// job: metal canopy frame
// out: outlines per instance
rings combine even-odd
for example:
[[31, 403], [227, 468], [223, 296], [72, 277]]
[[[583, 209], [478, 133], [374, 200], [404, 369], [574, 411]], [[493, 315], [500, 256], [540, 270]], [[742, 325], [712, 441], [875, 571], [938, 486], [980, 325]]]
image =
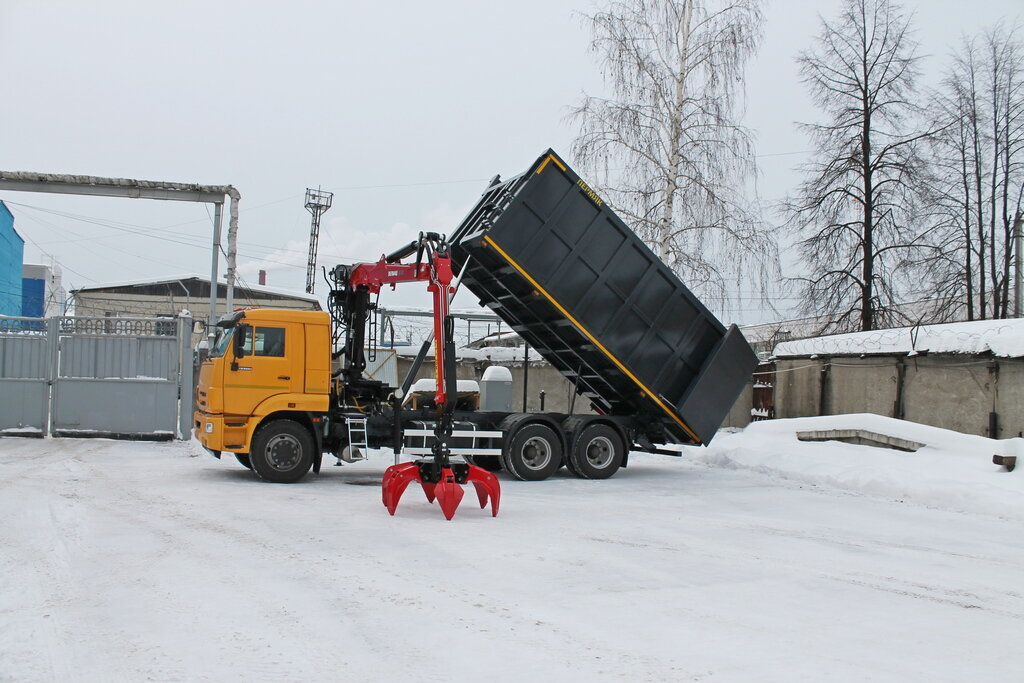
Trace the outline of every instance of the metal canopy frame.
[[230, 197], [230, 214], [228, 237], [226, 310], [232, 311], [234, 290], [239, 192], [231, 185], [205, 185], [120, 178], [29, 172], [0, 171], [0, 190], [80, 195], [210, 203], [214, 204], [214, 230], [212, 246], [211, 283], [208, 323], [209, 336], [214, 336], [214, 324], [217, 319], [218, 269], [221, 241], [223, 206]]

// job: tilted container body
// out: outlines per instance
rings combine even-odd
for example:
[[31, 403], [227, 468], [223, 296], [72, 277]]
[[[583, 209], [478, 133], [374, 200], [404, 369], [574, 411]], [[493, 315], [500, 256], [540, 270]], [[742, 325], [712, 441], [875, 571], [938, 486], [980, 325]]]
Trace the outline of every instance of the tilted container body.
[[453, 260], [459, 271], [468, 263], [462, 283], [525, 339], [527, 343], [570, 380], [598, 411], [613, 415], [629, 415], [660, 422], [669, 438], [679, 443], [709, 443], [756, 366], [756, 357], [736, 326], [726, 329], [677, 277], [568, 165], [549, 149], [524, 175], [491, 186], [453, 235]]

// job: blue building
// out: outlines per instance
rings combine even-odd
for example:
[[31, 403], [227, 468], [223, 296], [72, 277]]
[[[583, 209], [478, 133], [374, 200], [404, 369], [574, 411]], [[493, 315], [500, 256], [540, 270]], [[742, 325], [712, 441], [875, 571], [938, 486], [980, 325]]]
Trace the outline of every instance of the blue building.
[[21, 315], [25, 317], [31, 317], [40, 318], [45, 316], [46, 310], [46, 279], [30, 277], [23, 277], [23, 302]]
[[22, 314], [24, 241], [14, 229], [14, 219], [13, 215], [4, 203], [0, 200], [0, 315], [18, 316]]

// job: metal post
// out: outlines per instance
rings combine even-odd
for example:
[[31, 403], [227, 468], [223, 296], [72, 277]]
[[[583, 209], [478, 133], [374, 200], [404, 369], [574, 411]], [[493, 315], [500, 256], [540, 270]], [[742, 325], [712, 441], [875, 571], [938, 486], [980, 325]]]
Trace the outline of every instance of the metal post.
[[179, 398], [178, 405], [179, 409], [178, 438], [182, 440], [188, 440], [191, 434], [193, 410], [194, 406], [194, 363], [191, 340], [193, 320], [191, 316], [178, 316], [179, 373], [178, 377], [179, 387]]
[[527, 413], [528, 380], [529, 354], [529, 346], [524, 343], [524, 357], [523, 380], [523, 404], [522, 413]]
[[234, 188], [229, 185], [227, 195], [231, 198], [230, 207], [229, 224], [227, 238], [228, 245], [227, 252], [227, 291], [226, 296], [227, 310], [228, 314], [233, 311], [234, 288], [236, 277], [237, 237], [238, 219], [238, 203], [240, 196]]
[[1014, 313], [1014, 318], [1020, 318], [1022, 314], [1021, 288], [1022, 280], [1022, 256], [1021, 252], [1022, 244], [1022, 216], [1022, 212], [1018, 211], [1016, 215], [1014, 224], [1015, 256], [1015, 290]]
[[213, 345], [215, 334], [215, 324], [217, 320], [218, 273], [219, 257], [221, 242], [222, 216], [222, 203], [215, 204], [213, 242], [210, 287], [210, 293], [208, 327], [208, 334], [211, 350]]
[[62, 317], [55, 316], [47, 319], [47, 332], [49, 359], [47, 375], [48, 379], [47, 406], [45, 423], [42, 427], [44, 435], [53, 436], [56, 426], [56, 409], [58, 401], [57, 393], [58, 391], [60, 339], [60, 333]]

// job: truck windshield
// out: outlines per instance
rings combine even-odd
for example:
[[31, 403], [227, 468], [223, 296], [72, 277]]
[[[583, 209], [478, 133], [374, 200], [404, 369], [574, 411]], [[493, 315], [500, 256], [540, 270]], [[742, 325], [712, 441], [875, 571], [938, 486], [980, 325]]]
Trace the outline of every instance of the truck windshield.
[[215, 345], [208, 357], [222, 357], [231, 343], [235, 327], [230, 328], [218, 328]]

